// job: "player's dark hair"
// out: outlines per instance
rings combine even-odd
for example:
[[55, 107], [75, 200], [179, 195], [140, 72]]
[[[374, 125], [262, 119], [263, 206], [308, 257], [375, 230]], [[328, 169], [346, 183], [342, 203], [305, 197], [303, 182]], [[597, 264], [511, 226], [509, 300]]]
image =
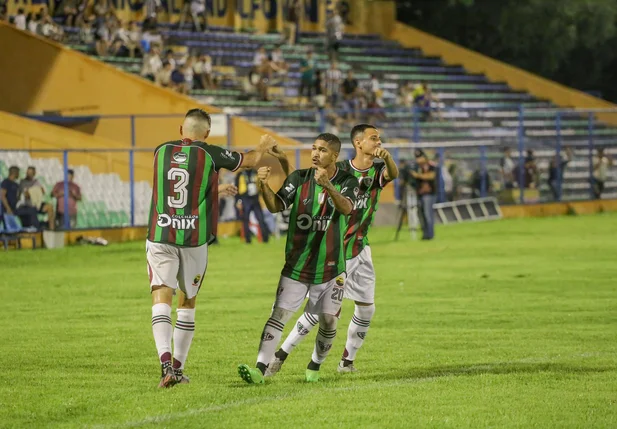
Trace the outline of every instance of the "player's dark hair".
[[36, 167], [32, 166], [28, 166], [27, 169], [29, 170], [31, 169], [35, 171], [36, 173]]
[[320, 140], [325, 141], [332, 150], [336, 152], [340, 152], [341, 146], [341, 142], [339, 138], [335, 135], [330, 133], [322, 133], [317, 136], [316, 140]]
[[9, 175], [14, 174], [19, 174], [19, 170], [20, 170], [18, 166], [13, 166], [9, 167]]
[[370, 124], [362, 123], [364, 124], [359, 124], [353, 127], [351, 131], [350, 136], [352, 143], [359, 134], [363, 134], [367, 129], [373, 129], [377, 130], [378, 129], [374, 126]]
[[211, 118], [209, 114], [202, 109], [198, 108], [194, 108], [196, 109], [191, 109], [186, 113], [185, 118], [194, 118], [199, 120], [203, 120], [207, 122], [210, 129], [211, 125]]

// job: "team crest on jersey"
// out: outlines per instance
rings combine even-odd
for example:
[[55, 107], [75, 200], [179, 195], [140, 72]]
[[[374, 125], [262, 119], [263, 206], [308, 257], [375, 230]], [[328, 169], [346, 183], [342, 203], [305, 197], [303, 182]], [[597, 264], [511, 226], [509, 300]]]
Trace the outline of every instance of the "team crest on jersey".
[[360, 178], [359, 179], [360, 188], [364, 190], [365, 191], [369, 189], [370, 189], [373, 184], [374, 180], [374, 178], [369, 176], [364, 176]]
[[338, 286], [342, 286], [344, 285], [344, 281], [345, 281], [343, 277], [337, 277], [336, 279], [336, 283]]
[[173, 158], [176, 163], [182, 164], [186, 162], [188, 158], [188, 156], [186, 153], [182, 152], [177, 152], [173, 154]]
[[195, 287], [199, 286], [202, 275], [198, 274], [194, 277], [193, 282], [193, 286]]
[[324, 204], [327, 199], [329, 205], [334, 208], [334, 204], [332, 198], [325, 193], [324, 191], [323, 193], [319, 194], [318, 202], [320, 205]]

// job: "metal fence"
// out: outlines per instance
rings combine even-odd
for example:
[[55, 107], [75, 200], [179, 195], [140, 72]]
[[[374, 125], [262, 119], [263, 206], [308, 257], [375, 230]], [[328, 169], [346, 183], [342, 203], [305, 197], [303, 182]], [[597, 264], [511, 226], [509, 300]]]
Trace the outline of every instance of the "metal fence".
[[[420, 110], [414, 110], [411, 124], [385, 124], [382, 133], [385, 148], [390, 150], [397, 163], [411, 165], [414, 161], [413, 150], [423, 148], [437, 167], [437, 194], [439, 202], [472, 197], [498, 196], [502, 203], [523, 203], [617, 197], [617, 183], [614, 178], [615, 168], [609, 161], [617, 156], [617, 129], [598, 119], [601, 113], [605, 121], [613, 113], [617, 120], [617, 111], [586, 111], [549, 109], [533, 110], [521, 107], [517, 110], [482, 109], [442, 110], [443, 118], [422, 118]], [[66, 229], [79, 228], [137, 226], [146, 224], [150, 204], [153, 148], [164, 141], [175, 139], [182, 115], [129, 115], [97, 118], [101, 121], [126, 121], [126, 127], [111, 126], [110, 130], [126, 134], [127, 148], [33, 149], [0, 149], [0, 178], [5, 179], [11, 166], [20, 166], [22, 179], [28, 166], [36, 166], [38, 178], [46, 192], [45, 201], [53, 206], [55, 213], [63, 213], [59, 226]], [[60, 208], [56, 196], [69, 194], [68, 169], [75, 171], [74, 182], [81, 187], [82, 200], [77, 202], [77, 222], [71, 225], [68, 198]], [[234, 132], [230, 114], [215, 116], [218, 138], [228, 145], [232, 145]], [[310, 167], [310, 145], [285, 148], [296, 168]], [[286, 111], [280, 111], [275, 119], [268, 119], [271, 112], [261, 112], [258, 118], [275, 130], [285, 127]], [[306, 121], [307, 125], [300, 140], [311, 141], [319, 131], [330, 130], [328, 124]], [[354, 147], [348, 143], [343, 145], [340, 159], [348, 159], [354, 156]], [[315, 115], [315, 110], [294, 110], [293, 114], [299, 117]], [[234, 146], [234, 150], [249, 150], [249, 141]], [[233, 175], [222, 174], [222, 181], [233, 181]], [[453, 132], [434, 132], [443, 128], [454, 128]], [[608, 174], [598, 178], [600, 169], [605, 169]], [[318, 116], [327, 122], [325, 112], [318, 112]], [[599, 195], [599, 182], [603, 182], [603, 194]], [[343, 125], [338, 131], [341, 136], [347, 131]], [[398, 199], [399, 182], [393, 188]], [[604, 150], [603, 158], [598, 157], [600, 148]], [[504, 152], [504, 147], [511, 150], [509, 157]], [[166, 121], [170, 122], [161, 128], [156, 126]], [[362, 115], [371, 115], [372, 111], [362, 111]], [[503, 174], [509, 168], [512, 177]], [[233, 213], [228, 213], [226, 219], [233, 218]], [[456, 119], [462, 112], [467, 116]]]

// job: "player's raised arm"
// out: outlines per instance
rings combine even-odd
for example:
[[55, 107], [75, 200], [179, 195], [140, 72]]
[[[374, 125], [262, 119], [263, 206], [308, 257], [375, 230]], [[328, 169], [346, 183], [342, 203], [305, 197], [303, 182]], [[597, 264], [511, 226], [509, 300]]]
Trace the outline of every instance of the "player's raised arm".
[[337, 191], [333, 184], [329, 180], [327, 171], [323, 168], [317, 168], [315, 172], [315, 179], [318, 184], [323, 187], [331, 198], [333, 202], [335, 209], [345, 215], [349, 215], [352, 211], [354, 206], [354, 201], [358, 192], [359, 186], [357, 179], [351, 175], [347, 181], [341, 192]]
[[385, 166], [385, 170], [383, 174], [383, 178], [385, 182], [388, 182], [396, 179], [399, 175], [399, 171], [397, 166], [393, 158], [389, 152], [385, 149], [379, 147], [375, 149], [374, 156], [383, 159]]
[[285, 175], [288, 176], [295, 170], [290, 164], [285, 152], [277, 146], [275, 146], [267, 152], [279, 161]]
[[271, 188], [268, 183], [271, 173], [271, 167], [261, 167], [258, 171], [258, 186], [260, 190], [266, 206], [271, 213], [277, 213], [285, 210], [285, 205], [281, 199], [277, 196]]
[[257, 166], [261, 160], [264, 154], [270, 150], [276, 145], [276, 141], [270, 135], [266, 134], [261, 137], [260, 142], [256, 149], [247, 153], [243, 154], [243, 158], [240, 164], [240, 168], [253, 168]]

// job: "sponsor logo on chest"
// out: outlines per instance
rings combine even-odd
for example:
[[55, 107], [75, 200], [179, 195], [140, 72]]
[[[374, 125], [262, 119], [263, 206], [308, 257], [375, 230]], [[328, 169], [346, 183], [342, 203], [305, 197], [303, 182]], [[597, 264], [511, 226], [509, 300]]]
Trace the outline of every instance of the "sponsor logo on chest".
[[157, 225], [162, 228], [170, 227], [177, 230], [188, 230], [197, 229], [195, 224], [199, 216], [194, 215], [190, 215], [180, 216], [176, 215], [170, 216], [166, 214], [159, 214], [157, 220]]

